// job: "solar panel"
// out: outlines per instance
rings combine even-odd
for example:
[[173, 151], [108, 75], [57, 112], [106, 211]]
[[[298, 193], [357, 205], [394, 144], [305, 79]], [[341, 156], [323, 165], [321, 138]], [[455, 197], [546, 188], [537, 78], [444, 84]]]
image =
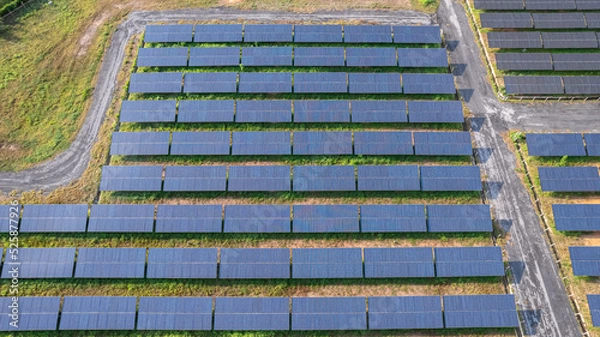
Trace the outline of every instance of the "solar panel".
[[205, 101], [189, 100], [181, 100], [179, 103], [178, 123], [192, 123], [215, 122], [233, 122], [234, 118], [235, 100], [209, 100]]
[[504, 276], [504, 264], [502, 258], [502, 249], [499, 247], [446, 247], [442, 248], [435, 248], [436, 274], [439, 277], [469, 277]]
[[290, 191], [290, 185], [291, 179], [290, 174], [291, 166], [229, 166], [228, 187], [228, 191], [241, 191], [245, 192], [250, 191]]
[[295, 192], [318, 191], [356, 191], [354, 167], [352, 166], [331, 166], [295, 166], [293, 170], [294, 177], [293, 182], [293, 189]]
[[207, 72], [203, 73], [186, 73], [184, 81], [184, 93], [236, 93], [237, 87], [237, 73], [233, 72]]
[[580, 28], [584, 29], [588, 27], [583, 13], [534, 13], [532, 14], [536, 29], [571, 29]]
[[289, 249], [283, 248], [222, 248], [220, 251], [220, 257], [219, 278], [224, 279], [281, 279], [290, 278], [290, 254]]
[[415, 155], [435, 155], [458, 156], [473, 156], [473, 151], [470, 133], [468, 132], [414, 132]]
[[313, 123], [336, 122], [346, 123], [350, 121], [350, 110], [348, 101], [344, 100], [296, 100], [294, 103], [294, 122], [299, 123]]
[[440, 329], [444, 327], [442, 313], [441, 298], [438, 296], [407, 296], [395, 297], [368, 297], [369, 309], [368, 313], [369, 321], [369, 330], [415, 329]]
[[335, 132], [313, 131], [296, 131], [293, 135], [293, 149], [294, 155], [350, 155], [353, 153], [352, 144], [352, 132]]
[[180, 279], [198, 278], [207, 279], [217, 279], [217, 248], [150, 248], [148, 255], [147, 278], [152, 278], [171, 279], [175, 278]]
[[223, 132], [211, 131], [213, 132], [173, 132], [170, 155], [229, 155], [230, 151], [230, 135], [229, 131]]
[[564, 76], [563, 79], [566, 94], [575, 95], [591, 95], [600, 94], [600, 76]]
[[347, 84], [347, 74], [340, 72], [333, 72], [327, 73], [323, 72], [305, 73], [298, 73], [294, 73], [294, 93], [346, 93], [348, 89]]
[[392, 31], [390, 26], [376, 25], [344, 25], [344, 42], [349, 43], [392, 43]]
[[352, 113], [352, 121], [356, 123], [406, 123], [408, 120], [406, 110], [406, 101], [400, 100], [363, 100], [359, 101], [351, 101]]
[[459, 101], [408, 101], [408, 111], [409, 121], [412, 123], [463, 123], [464, 119], [462, 103]]
[[361, 205], [360, 210], [361, 232], [426, 232], [427, 230], [425, 211], [424, 205]]
[[222, 209], [221, 205], [158, 205], [156, 220], [156, 233], [220, 233], [222, 230]]
[[553, 70], [553, 64], [551, 56], [549, 53], [496, 53], [495, 56], [497, 68], [501, 70]]
[[297, 297], [292, 299], [292, 331], [307, 330], [311, 331], [322, 330], [367, 330], [366, 313], [366, 299], [363, 297], [307, 297], [305, 298]]
[[95, 204], [91, 207], [88, 231], [91, 232], [152, 232], [154, 219], [154, 205], [141, 205], [137, 204], [127, 205], [110, 205]]
[[595, 53], [570, 53], [558, 54], [554, 53], [556, 54], [552, 54], [552, 59], [554, 67], [554, 70], [561, 71], [567, 71], [572, 70], [576, 71], [595, 70], [600, 70], [600, 57]]
[[182, 83], [182, 72], [161, 72], [159, 73], [135, 73], [131, 74], [129, 88], [129, 93], [181, 93]]
[[440, 27], [437, 25], [432, 25], [428, 26], [393, 26], [394, 38], [394, 43], [422, 44], [441, 44], [441, 40]]
[[145, 100], [141, 101], [123, 101], [121, 108], [119, 121], [122, 123], [127, 122], [175, 122], [176, 106], [176, 101], [172, 100], [167, 100], [163, 101], [159, 100]]
[[543, 32], [541, 33], [544, 49], [573, 49], [598, 48], [598, 40], [596, 34], [593, 32]]
[[355, 154], [360, 155], [411, 155], [415, 153], [413, 151], [412, 136], [411, 132], [381, 131], [370, 131], [360, 132], [354, 132], [354, 142]]
[[291, 101], [287, 100], [238, 100], [237, 103], [236, 122], [241, 122], [254, 123], [258, 122], [263, 123], [284, 123], [292, 121], [292, 106]]
[[563, 94], [564, 90], [562, 80], [560, 76], [504, 76], [505, 88], [507, 94], [524, 94], [528, 95], [533, 94]]
[[361, 47], [354, 48], [349, 46], [346, 50], [346, 58], [347, 66], [352, 67], [394, 67], [398, 65], [396, 52], [396, 48], [392, 48], [372, 47], [373, 48]]
[[242, 47], [242, 66], [292, 66], [292, 47]]
[[289, 233], [291, 229], [290, 205], [225, 205], [224, 233]]
[[417, 165], [405, 166], [393, 166], [358, 166], [358, 191], [420, 191], [419, 173], [419, 169]]
[[402, 89], [400, 75], [399, 73], [348, 73], [349, 93], [402, 93]]
[[482, 191], [482, 185], [479, 166], [421, 166], [420, 170], [421, 176], [421, 187], [422, 191]]
[[428, 205], [427, 208], [428, 221], [427, 219], [428, 227], [430, 232], [492, 232], [493, 228], [489, 205]]
[[[45, 331], [56, 330], [57, 326], [61, 297], [26, 297], [22, 296], [18, 298], [18, 302], [13, 301], [12, 297], [4, 297], [0, 298], [0, 305], [3, 309], [2, 315], [0, 315], [0, 331]], [[12, 313], [15, 303], [18, 305], [18, 311], [16, 323], [13, 316], [8, 312]]]
[[530, 156], [586, 156], [586, 153], [581, 134], [569, 133], [560, 134], [557, 133], [553, 134], [527, 134], [526, 137], [528, 152]]
[[252, 73], [244, 72], [240, 73], [239, 88], [239, 93], [292, 93], [292, 73], [264, 73], [260, 72]]
[[[11, 229], [11, 225], [13, 230], [18, 229], [19, 225], [19, 219], [21, 211], [21, 205], [14, 206], [8, 205], [0, 205], [0, 213], [3, 219], [0, 225], [0, 233], [8, 233]], [[31, 227], [30, 225], [26, 227]]]
[[[294, 50], [294, 66], [330, 66], [345, 67], [345, 52], [343, 47], [296, 47]], [[341, 33], [340, 38], [341, 40]]]
[[335, 278], [363, 278], [362, 256], [362, 252], [360, 248], [294, 248], [292, 251], [292, 278], [298, 279]]
[[435, 277], [434, 267], [433, 252], [431, 248], [366, 248], [364, 253], [365, 273], [365, 278], [397, 278], [420, 277]]
[[212, 297], [140, 297], [137, 322], [137, 330], [168, 330], [172, 331], [179, 330], [193, 331], [202, 330], [212, 330]]
[[[585, 17], [587, 24], [587, 28], [592, 29], [596, 29], [600, 28], [600, 13], [585, 13]], [[600, 9], [600, 4], [596, 1], [595, 1], [597, 9]], [[579, 1], [578, 4], [579, 6]]]
[[[88, 205], [35, 205], [31, 204], [24, 207], [20, 228], [20, 232], [26, 233], [31, 232], [41, 233], [42, 232], [85, 232], [87, 223]], [[11, 215], [7, 206], [6, 211], [2, 210], [2, 218], [6, 219]]]
[[[8, 248], [2, 270], [2, 279], [11, 279], [14, 277], [26, 279], [27, 278], [71, 278], [73, 273], [75, 254], [75, 248], [19, 248], [18, 253], [14, 253]], [[18, 267], [16, 275], [14, 275], [13, 268]]]
[[524, 10], [524, 4], [523, 0], [505, 0], [501, 1], [495, 0], [474, 0], [474, 8], [482, 10]]
[[144, 278], [144, 271], [146, 263], [146, 248], [78, 248], [77, 262], [75, 270], [75, 278]]
[[418, 68], [423, 67], [448, 67], [448, 57], [444, 48], [398, 48], [398, 63], [400, 67], [414, 67]]
[[520, 49], [542, 49], [542, 41], [540, 32], [487, 32], [488, 43], [490, 48]]
[[591, 316], [592, 316], [592, 322], [593, 326], [600, 326], [600, 295], [594, 295], [588, 294], [587, 297], [589, 307]]
[[144, 38], [144, 42], [148, 43], [171, 42], [192, 42], [192, 35], [193, 25], [182, 25], [176, 24], [174, 25], [147, 25], [145, 31]]
[[183, 67], [187, 66], [188, 60], [188, 48], [138, 48], [138, 56], [136, 65], [139, 67]]
[[166, 166], [165, 177], [163, 190], [166, 192], [195, 191], [226, 191], [227, 166]]
[[576, 0], [577, 10], [599, 10], [600, 8], [600, 3], [596, 0]]
[[162, 182], [162, 166], [102, 166], [102, 175], [100, 185], [100, 191], [160, 191]]
[[280, 131], [282, 132], [233, 132], [232, 143], [232, 155], [291, 155], [291, 132]]
[[233, 297], [217, 297], [215, 305], [214, 326], [214, 330], [218, 331], [223, 330], [249, 331], [260, 330], [289, 330], [289, 299], [273, 297], [267, 298]]
[[452, 74], [412, 74], [403, 74], [402, 79], [404, 91], [405, 94], [456, 94], [456, 91], [454, 83], [454, 78]]
[[480, 16], [481, 28], [533, 28], [533, 22], [531, 13], [527, 12], [514, 12], [512, 13], [481, 13]]
[[600, 134], [596, 133], [586, 133], [584, 134], [583, 134], [585, 141], [588, 156], [600, 156]]
[[299, 43], [342, 43], [342, 25], [322, 25], [294, 25], [294, 42]]
[[194, 42], [242, 42], [242, 24], [214, 24], [200, 25], [195, 25]]
[[600, 204], [553, 204], [552, 206], [554, 218], [554, 222], [557, 230], [564, 231], [600, 231]]
[[516, 307], [514, 295], [510, 294], [501, 294], [497, 295], [471, 295], [443, 296], [445, 328], [480, 328], [503, 327], [519, 327], [519, 322]]
[[169, 150], [170, 132], [113, 132], [110, 153], [112, 155], [169, 155]]
[[569, 252], [574, 276], [600, 276], [600, 246], [589, 247], [577, 246], [569, 247]]
[[137, 297], [110, 297], [88, 296], [65, 296], [61, 314], [60, 326], [59, 330], [134, 330], [135, 326]]
[[245, 24], [244, 33], [244, 42], [292, 42], [293, 36], [293, 26], [290, 24]]
[[189, 67], [205, 67], [228, 66], [240, 66], [240, 47], [204, 47], [202, 48], [190, 48], [190, 54]]
[[583, 166], [585, 167], [539, 167], [538, 170], [542, 191], [557, 192], [595, 192], [600, 191], [600, 180], [597, 167]]
[[357, 205], [293, 205], [293, 233], [319, 233], [342, 232], [359, 232], [359, 213]]
[[576, 5], [574, 0], [524, 0], [526, 9], [529, 10], [576, 10]]

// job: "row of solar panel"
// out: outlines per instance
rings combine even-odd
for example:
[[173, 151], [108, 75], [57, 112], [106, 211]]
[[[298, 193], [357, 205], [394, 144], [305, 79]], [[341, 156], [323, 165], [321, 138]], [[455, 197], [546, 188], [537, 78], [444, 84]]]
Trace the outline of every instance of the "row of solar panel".
[[280, 24], [227, 24], [191, 25], [150, 25], [146, 26], [144, 42], [199, 42], [203, 43], [222, 42], [286, 42], [309, 43], [390, 43], [427, 44], [441, 44], [440, 26], [436, 25], [424, 26], [396, 26], [374, 25], [302, 25]]
[[583, 246], [573, 246], [569, 247], [569, 251], [573, 272], [575, 276], [600, 276], [600, 246], [585, 247]]
[[555, 192], [600, 192], [600, 178], [597, 167], [583, 166], [585, 167], [540, 167], [538, 168], [541, 187], [542, 191]]
[[600, 231], [600, 204], [553, 204], [552, 207], [556, 229], [562, 231]]
[[519, 323], [514, 295], [497, 294], [493, 295], [474, 295], [363, 297], [216, 297], [213, 311], [213, 297], [139, 297], [139, 304], [137, 297], [95, 297], [89, 296], [77, 297], [65, 296], [61, 306], [61, 297], [20, 297], [18, 303], [21, 321], [18, 328], [11, 327], [10, 306], [14, 304], [11, 297], [0, 297], [0, 305], [3, 309], [0, 318], [0, 331], [68, 330], [227, 330], [231, 331], [308, 330], [368, 330], [465, 328], [484, 328], [517, 327]]
[[[282, 205], [224, 205], [180, 205], [158, 205], [155, 217], [155, 206], [134, 204], [130, 205], [106, 205], [92, 204], [88, 222], [88, 205], [25, 205], [19, 227], [19, 212], [13, 212], [13, 229], [23, 233], [60, 232], [119, 232], [190, 233], [308, 233], [361, 232], [365, 233], [390, 232], [489, 232], [493, 230], [490, 209], [488, 205], [389, 205]], [[0, 205], [0, 213], [9, 217], [9, 205]], [[0, 228], [0, 232], [9, 232], [9, 227], [5, 225]]]
[[551, 133], [549, 134], [527, 134], [526, 137], [528, 152], [530, 156], [591, 156], [600, 156], [600, 133], [587, 133], [583, 134], [577, 133]]
[[473, 156], [470, 132], [406, 132], [382, 131], [356, 132], [346, 131], [342, 132], [324, 131], [274, 131], [236, 132], [223, 131], [219, 132], [173, 132], [171, 138], [171, 132], [113, 132], [110, 155], [253, 155], [378, 155]]
[[540, 13], [518, 12], [512, 12], [508, 13], [480, 13], [481, 26], [485, 28], [533, 29], [600, 29], [600, 13], [584, 13], [580, 12], [562, 13]]
[[590, 311], [592, 318], [592, 322], [593, 326], [600, 327], [600, 295], [587, 295], [588, 303]]
[[600, 3], [596, 0], [474, 0], [474, 5], [476, 9], [487, 10], [540, 10], [544, 11], [557, 10], [600, 10]]
[[557, 54], [543, 53], [496, 53], [495, 56], [497, 68], [501, 70], [544, 70], [567, 71], [586, 71], [595, 70], [600, 71], [600, 53], [561, 53]]
[[120, 122], [139, 122], [143, 123], [156, 122], [202, 123], [214, 122], [261, 123], [352, 123], [464, 123], [464, 116], [461, 101], [415, 101], [393, 100], [363, 100], [359, 101], [337, 100], [214, 100], [180, 100], [177, 112], [177, 100], [142, 100], [140, 101], [123, 101], [120, 115]]
[[461, 247], [441, 248], [421, 247], [416, 248], [364, 248], [364, 266], [363, 264], [363, 248], [251, 248], [139, 248], [78, 248], [60, 248], [21, 248], [17, 255], [12, 255], [8, 249], [1, 277], [7, 279], [13, 278], [14, 266], [18, 265], [18, 278], [136, 278], [247, 279], [290, 279], [367, 278], [473, 277], [484, 277], [505, 276], [501, 247]]
[[512, 95], [545, 95], [550, 94], [587, 95], [595, 95], [600, 94], [600, 76], [511, 76], [505, 76], [504, 79], [506, 93]]
[[316, 192], [325, 191], [482, 191], [482, 184], [479, 166], [391, 166], [351, 166], [293, 166], [246, 166], [166, 166], [163, 185], [163, 166], [103, 166], [100, 186], [100, 191], [154, 191], [177, 192], [228, 191], [230, 192], [274, 191]]
[[240, 56], [240, 47], [206, 47], [204, 48], [191, 48], [188, 61], [188, 48], [139, 48], [137, 67], [204, 67], [227, 66], [282, 66], [373, 67], [404, 67], [408, 68], [431, 67], [448, 67], [448, 60], [445, 48], [381, 48], [310, 47], [242, 47]]
[[532, 32], [491, 32], [487, 33], [489, 48], [512, 49], [597, 49], [599, 46], [599, 33], [590, 31], [582, 32]]
[[129, 88], [129, 93], [151, 93], [178, 94], [182, 92], [182, 84], [184, 93], [293, 93], [317, 93], [384, 94], [456, 94], [453, 74], [379, 73], [312, 72], [297, 73], [283, 72], [245, 72], [239, 73], [239, 81], [237, 72], [214, 72], [192, 73], [168, 72], [151, 72], [147, 73], [132, 73]]

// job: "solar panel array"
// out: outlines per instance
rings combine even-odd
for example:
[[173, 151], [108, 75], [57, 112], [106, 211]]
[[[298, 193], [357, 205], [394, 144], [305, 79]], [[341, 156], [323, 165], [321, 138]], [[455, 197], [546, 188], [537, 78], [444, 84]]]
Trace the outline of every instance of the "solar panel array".
[[182, 87], [182, 78], [183, 74], [179, 72], [163, 72], [159, 73], [132, 73], [129, 86], [129, 93], [151, 93], [174, 94], [181, 93]]
[[600, 76], [511, 76], [504, 76], [506, 91], [509, 94], [523, 94], [527, 95], [546, 94], [556, 94], [583, 95], [591, 95], [600, 93]]
[[208, 330], [212, 330], [212, 316], [213, 318], [212, 298], [208, 297], [201, 297], [197, 298], [187, 297], [140, 297], [137, 320], [136, 330], [185, 330], [189, 331]]
[[17, 326], [11, 324], [12, 318], [8, 311], [12, 312], [11, 306], [15, 307], [12, 297], [0, 297], [0, 306], [5, 309], [0, 316], [0, 331], [33, 331], [56, 330], [60, 308], [60, 297], [51, 296], [45, 297], [27, 297], [21, 296], [16, 303], [18, 310], [18, 315]]
[[586, 156], [586, 152], [582, 136], [581, 134], [571, 133], [560, 134], [556, 133], [554, 134], [527, 134], [526, 137], [528, 152], [530, 156]]
[[544, 167], [540, 166], [538, 169], [540, 182], [542, 191], [555, 192], [595, 192], [600, 191], [600, 178], [597, 167]]
[[600, 205], [596, 204], [553, 204], [552, 206], [554, 218], [554, 222], [557, 230], [564, 231], [600, 231]]
[[439, 277], [467, 277], [490, 276], [504, 276], [504, 264], [502, 260], [502, 251], [500, 247], [445, 247], [443, 248], [435, 248], [436, 275]]
[[526, 1], [518, 0], [475, 0], [474, 3], [476, 9], [487, 10], [524, 10], [522, 9], [534, 10], [596, 10], [600, 9], [600, 4], [594, 0], [570, 0], [566, 1], [550, 0], [524, 0]]
[[598, 13], [592, 13], [575, 12], [567, 13], [540, 13], [518, 12], [493, 12], [489, 13], [480, 13], [481, 26], [485, 28], [504, 29], [576, 29], [597, 28]]
[[463, 295], [455, 296], [443, 296], [444, 316], [445, 328], [486, 328], [515, 327], [519, 326], [519, 319], [516, 311], [516, 307], [514, 295], [510, 294], [504, 295], [479, 295], [467, 296]]
[[600, 247], [596, 246], [587, 247], [581, 246], [573, 246], [569, 248], [569, 252], [574, 276], [600, 276]]
[[497, 53], [495, 56], [498, 69], [503, 70], [545, 70], [568, 71], [600, 70], [600, 58], [594, 53], [505, 53]]
[[592, 318], [592, 324], [597, 327], [600, 326], [600, 295], [587, 295], [587, 298], [590, 311]]
[[133, 330], [135, 326], [137, 297], [115, 297], [83, 296], [71, 297], [65, 296], [62, 307], [60, 321], [59, 330]]
[[[24, 233], [31, 232], [85, 232], [87, 225], [88, 209], [88, 205], [28, 205], [27, 210], [23, 212], [22, 219], [19, 230]], [[3, 209], [3, 215], [8, 213], [8, 206], [5, 213]]]

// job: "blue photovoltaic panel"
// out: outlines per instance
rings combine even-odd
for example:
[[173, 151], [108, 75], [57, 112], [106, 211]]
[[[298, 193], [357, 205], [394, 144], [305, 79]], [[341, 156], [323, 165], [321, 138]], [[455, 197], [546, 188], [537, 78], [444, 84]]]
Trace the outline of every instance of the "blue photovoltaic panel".
[[346, 50], [346, 58], [347, 66], [352, 67], [388, 67], [392, 66], [394, 67], [398, 65], [396, 54], [396, 48], [387, 48], [375, 47], [371, 48], [361, 47], [356, 48], [348, 47]]
[[458, 156], [473, 156], [473, 151], [470, 133], [468, 132], [414, 132], [414, 137], [415, 155], [435, 155]]
[[399, 67], [413, 67], [417, 68], [428, 67], [449, 67], [448, 58], [445, 48], [398, 48], [398, 63]]
[[[0, 205], [0, 216], [3, 220], [0, 224], [0, 233], [8, 233], [11, 229], [11, 225], [13, 230], [19, 229], [19, 219], [21, 211], [21, 207], [19, 206], [4, 205]], [[0, 251], [0, 256], [2, 255]], [[85, 231], [85, 225], [84, 228]]]
[[294, 42], [299, 43], [341, 43], [343, 39], [342, 32], [342, 25], [294, 25]]
[[194, 37], [194, 42], [242, 42], [242, 34], [243, 24], [214, 24], [200, 25], [200, 24], [195, 26]]
[[525, 6], [527, 10], [576, 10], [576, 5], [575, 0], [525, 0]]
[[291, 222], [290, 209], [289, 205], [225, 205], [224, 230], [225, 233], [289, 233], [291, 230], [290, 226]]
[[222, 209], [221, 205], [158, 205], [156, 220], [156, 233], [220, 233], [222, 230]]
[[294, 248], [292, 251], [292, 278], [298, 279], [323, 278], [363, 278], [362, 257], [362, 252], [360, 248]]
[[242, 66], [292, 66], [292, 55], [293, 47], [242, 47]]
[[564, 89], [562, 77], [558, 76], [504, 76], [505, 84], [505, 89], [507, 94], [564, 94]]
[[456, 92], [454, 82], [454, 78], [452, 74], [412, 74], [406, 73], [401, 75], [405, 94], [455, 94]]
[[420, 170], [421, 174], [421, 187], [422, 191], [482, 191], [482, 184], [479, 166], [421, 166]]
[[427, 205], [428, 227], [430, 232], [492, 232], [493, 228], [489, 205]]
[[240, 66], [240, 47], [205, 47], [203, 48], [190, 48], [190, 54], [189, 67], [205, 67], [228, 66]]
[[289, 249], [279, 248], [221, 248], [220, 254], [219, 279], [272, 279], [276, 278], [281, 279], [290, 278], [290, 254]]
[[74, 297], [66, 296], [62, 307], [60, 325], [59, 330], [134, 330], [135, 326], [136, 310], [137, 297], [108, 297], [80, 296]]
[[174, 122], [176, 113], [176, 100], [143, 100], [141, 101], [123, 101], [120, 114], [120, 123], [129, 122], [138, 122], [142, 123], [157, 122]]
[[360, 132], [354, 132], [354, 153], [357, 155], [410, 155], [414, 154], [411, 132], [379, 131], [370, 131]]
[[[534, 28], [534, 26], [531, 13], [527, 12], [510, 12], [508, 13], [481, 13], [480, 16], [481, 28], [510, 29], [516, 29], [523, 28], [530, 29]], [[535, 28], [541, 28], [540, 26]]]
[[369, 330], [414, 329], [441, 329], [444, 327], [441, 300], [440, 296], [407, 296], [395, 297], [368, 297], [369, 307]]
[[600, 231], [600, 204], [553, 204], [552, 207], [556, 229], [562, 231]]
[[313, 331], [322, 330], [367, 330], [366, 313], [366, 299], [363, 297], [341, 297], [337, 298], [333, 297], [309, 297], [303, 298], [297, 297], [292, 299], [292, 331], [307, 330]]
[[178, 278], [213, 279], [217, 277], [217, 248], [150, 248], [148, 255], [147, 278]]
[[244, 192], [249, 191], [290, 191], [291, 180], [290, 171], [290, 166], [229, 166], [228, 185], [228, 191], [240, 191]]
[[[588, 28], [585, 15], [581, 12], [575, 12], [573, 13], [533, 13], [532, 15], [536, 30], [537, 29], [584, 29]], [[526, 28], [532, 28], [531, 26]]]
[[292, 121], [292, 103], [288, 100], [237, 100], [236, 122], [241, 123], [241, 122], [250, 123], [286, 123]]
[[361, 205], [360, 210], [361, 232], [426, 232], [427, 230], [425, 211], [425, 205]]
[[392, 30], [390, 26], [368, 25], [345, 25], [344, 28], [344, 42], [349, 43], [392, 43]]
[[293, 189], [296, 192], [311, 191], [356, 191], [354, 167], [352, 166], [295, 166], [293, 169]]
[[11, 274], [11, 269], [18, 266], [18, 278], [71, 278], [73, 273], [75, 254], [75, 248], [18, 248], [18, 254], [11, 254], [8, 249], [3, 266], [2, 273], [2, 279], [12, 278], [16, 275]]
[[57, 327], [60, 304], [61, 297], [24, 297], [22, 296], [18, 298], [18, 315], [17, 326], [13, 325], [14, 321], [11, 316], [13, 302], [11, 297], [0, 297], [0, 307], [3, 308], [0, 317], [0, 331], [54, 331]]
[[193, 100], [183, 100], [179, 102], [179, 111], [177, 121], [180, 123], [195, 123], [218, 122], [233, 122], [234, 120], [235, 101], [231, 100], [209, 100], [203, 101]]
[[237, 73], [233, 72], [207, 72], [203, 73], [186, 73], [184, 81], [184, 93], [236, 93], [237, 89]]
[[600, 246], [587, 247], [577, 246], [569, 247], [570, 256], [573, 272], [575, 276], [600, 276]]
[[294, 50], [294, 66], [331, 66], [344, 67], [345, 65], [344, 47], [296, 47]]
[[498, 276], [504, 276], [504, 264], [502, 258], [502, 249], [499, 247], [446, 247], [444, 248], [435, 248], [436, 274], [439, 277], [475, 277]]
[[239, 93], [292, 93], [292, 73], [272, 73], [256, 72], [254, 73], [244, 72], [240, 73], [239, 86]]
[[434, 267], [433, 252], [431, 248], [364, 248], [365, 278], [398, 278], [421, 277], [435, 277]]
[[188, 48], [139, 48], [138, 52], [137, 67], [183, 67], [187, 66], [188, 54]]
[[283, 330], [289, 330], [289, 298], [267, 298], [233, 297], [217, 297], [215, 303], [214, 326], [214, 330], [219, 331], [225, 330], [242, 331], [251, 331], [262, 330], [266, 331]]
[[347, 74], [340, 72], [332, 72], [328, 73], [322, 72], [316, 72], [312, 73], [294, 73], [294, 93], [346, 93], [348, 89], [347, 84]]
[[293, 26], [290, 24], [246, 24], [244, 30], [244, 42], [292, 42], [293, 36]]
[[408, 101], [408, 118], [411, 123], [464, 123], [464, 117], [462, 103], [459, 101]]
[[294, 155], [350, 155], [353, 153], [352, 144], [352, 132], [337, 132], [315, 131], [296, 131], [293, 135], [293, 151]]
[[440, 27], [437, 25], [432, 25], [430, 26], [393, 26], [394, 39], [394, 43], [421, 44], [440, 44], [441, 40]]
[[348, 101], [344, 100], [296, 100], [294, 103], [294, 123], [312, 123], [335, 122], [345, 123], [350, 122], [350, 110]]
[[[600, 3], [596, 0], [576, 0], [577, 10], [600, 10]], [[588, 19], [588, 27], [590, 27], [589, 20], [590, 22], [589, 14], [591, 13], [586, 13], [586, 16], [588, 16], [587, 21]]]
[[530, 156], [586, 156], [586, 152], [584, 147], [582, 135], [578, 133], [567, 133], [561, 134], [557, 133], [553, 134], [534, 134], [528, 133], [526, 137], [528, 152]]
[[144, 278], [144, 272], [146, 261], [146, 248], [78, 248], [77, 264], [75, 270], [75, 278]]
[[584, 166], [584, 167], [538, 167], [540, 183], [543, 191], [556, 192], [591, 192], [600, 191], [600, 180], [597, 167]]
[[495, 0], [474, 0], [474, 6], [476, 9], [491, 10], [524, 10], [524, 2], [521, 0], [505, 0], [501, 1]]
[[102, 166], [102, 175], [100, 185], [100, 191], [160, 191], [162, 182], [162, 166]]
[[361, 101], [351, 101], [352, 115], [352, 121], [356, 123], [404, 123], [408, 121], [407, 116], [406, 101], [400, 100], [390, 100], [386, 101], [380, 100], [363, 100]]
[[514, 295], [510, 294], [501, 294], [497, 295], [473, 295], [443, 296], [444, 314], [445, 328], [481, 328], [504, 327], [519, 327], [519, 322]]
[[401, 79], [399, 73], [348, 73], [349, 93], [402, 93]]
[[590, 311], [592, 318], [592, 324], [597, 327], [600, 326], [600, 295], [592, 295], [588, 294], [587, 297], [588, 302]]
[[411, 166], [358, 166], [358, 191], [420, 191], [419, 168], [417, 165]]
[[490, 48], [524, 49], [541, 49], [543, 46], [540, 32], [527, 32], [523, 31], [513, 32], [496, 32], [495, 31], [487, 33], [488, 43]]
[[173, 132], [170, 155], [229, 155], [230, 151], [230, 135], [229, 131], [223, 132], [213, 131], [215, 132]]
[[124, 205], [112, 204], [114, 205], [103, 204], [95, 204], [91, 207], [88, 231], [91, 232], [152, 232], [154, 220], [154, 205], [144, 205], [138, 204]]
[[587, 152], [588, 156], [600, 156], [600, 134], [596, 133], [586, 133], [582, 136], [584, 136]]
[[169, 42], [192, 42], [193, 26], [188, 24], [184, 25], [175, 24], [173, 25], [147, 25], [144, 36], [144, 42], [148, 43]]
[[226, 191], [226, 184], [227, 170], [226, 166], [167, 166], [165, 174], [164, 191]]
[[113, 132], [110, 153], [112, 155], [169, 155], [169, 150], [170, 132]]
[[359, 232], [359, 213], [357, 205], [293, 205], [293, 233], [319, 233], [342, 232]]
[[181, 93], [182, 83], [182, 72], [162, 72], [160, 73], [134, 73], [131, 75], [129, 87], [129, 93]]
[[[24, 207], [20, 228], [20, 232], [76, 232], [85, 232], [87, 223], [88, 205], [35, 205], [31, 204]], [[5, 220], [9, 215], [8, 206], [6, 211], [2, 210], [1, 217]]]
[[212, 297], [140, 297], [137, 322], [137, 330], [162, 330], [179, 331], [184, 330], [189, 331], [208, 330], [212, 329]]
[[565, 93], [569, 95], [591, 95], [600, 94], [600, 76], [566, 76], [562, 77], [564, 84], [565, 89]]
[[291, 155], [291, 133], [283, 131], [281, 132], [270, 132], [233, 132], [232, 139], [232, 155]]

